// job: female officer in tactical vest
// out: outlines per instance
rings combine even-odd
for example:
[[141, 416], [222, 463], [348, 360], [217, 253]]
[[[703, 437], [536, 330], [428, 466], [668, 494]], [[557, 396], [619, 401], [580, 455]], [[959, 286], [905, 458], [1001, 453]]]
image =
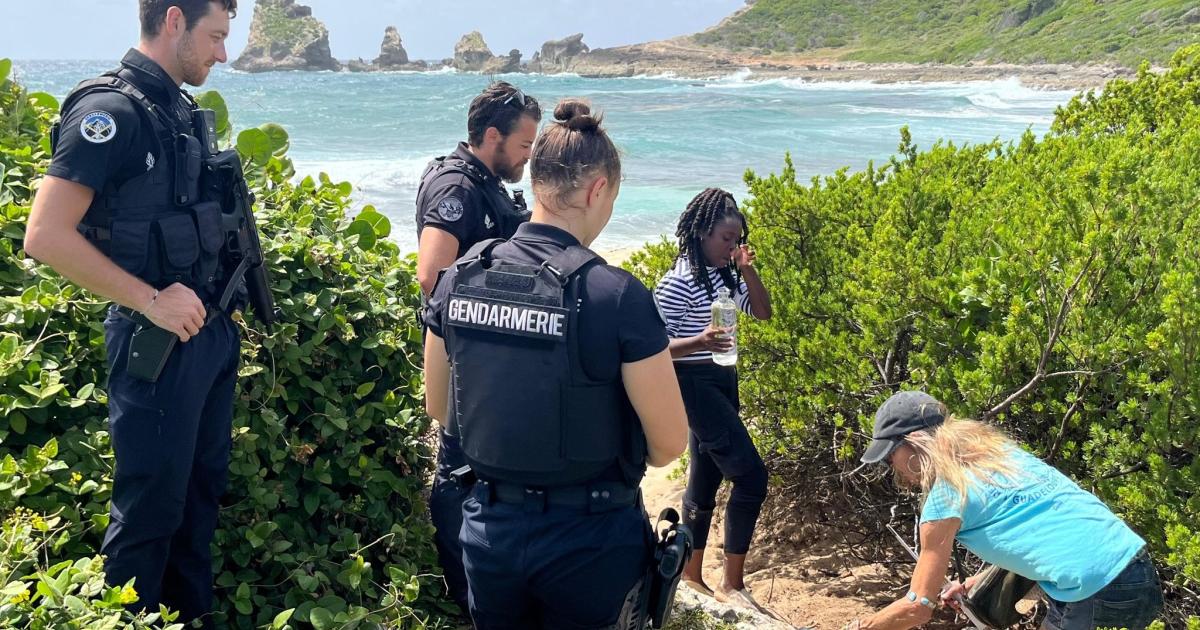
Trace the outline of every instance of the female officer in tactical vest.
[[444, 272], [425, 312], [429, 329], [425, 353], [427, 410], [462, 439], [464, 452], [480, 481], [465, 505], [461, 534], [473, 621], [480, 630], [515, 628], [595, 628], [624, 627], [649, 561], [652, 538], [637, 488], [647, 463], [663, 467], [682, 454], [687, 438], [686, 416], [671, 363], [665, 326], [647, 288], [626, 272], [607, 264], [587, 248], [609, 221], [620, 184], [619, 153], [585, 103], [567, 100], [557, 106], [554, 122], [541, 133], [531, 159], [531, 183], [536, 200], [531, 218], [508, 242], [484, 241]]

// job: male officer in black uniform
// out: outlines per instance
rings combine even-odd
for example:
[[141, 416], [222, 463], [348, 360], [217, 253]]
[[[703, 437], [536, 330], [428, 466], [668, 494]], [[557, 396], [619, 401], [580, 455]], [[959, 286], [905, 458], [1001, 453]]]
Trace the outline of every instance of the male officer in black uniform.
[[417, 277], [424, 293], [430, 294], [439, 273], [476, 243], [489, 238], [510, 238], [520, 223], [528, 219], [528, 212], [519, 190], [515, 199], [509, 196], [503, 182], [519, 183], [531, 154], [541, 116], [540, 104], [507, 82], [495, 82], [472, 101], [468, 113], [468, 142], [460, 142], [451, 155], [434, 159], [423, 174], [416, 201], [416, 222], [419, 240]]
[[[417, 277], [424, 293], [430, 294], [439, 272], [477, 243], [490, 238], [509, 238], [529, 216], [519, 190], [516, 199], [510, 197], [502, 182], [519, 183], [531, 153], [541, 115], [539, 103], [508, 83], [498, 81], [485, 89], [470, 105], [467, 124], [468, 142], [463, 142], [448, 156], [435, 159], [424, 172], [416, 201], [416, 222], [419, 240]], [[457, 439], [442, 432], [437, 471], [431, 495], [431, 517], [437, 529], [435, 541], [451, 596], [465, 610], [467, 606], [467, 584], [463, 569], [458, 534], [462, 519], [461, 506], [469, 490], [449, 477], [452, 472], [466, 465]]]
[[228, 232], [219, 203], [199, 203], [201, 154], [216, 144], [209, 127], [194, 120], [195, 104], [179, 85], [202, 85], [214, 63], [227, 61], [224, 43], [237, 0], [140, 0], [141, 42], [124, 57], [118, 70], [83, 84], [65, 100], [55, 140], [53, 161], [35, 199], [24, 245], [26, 252], [87, 290], [115, 301], [104, 324], [110, 376], [108, 388], [111, 438], [116, 460], [109, 525], [102, 547], [108, 583], [119, 586], [134, 578], [139, 607], [156, 610], [160, 603], [180, 611], [183, 621], [205, 616], [212, 606], [211, 542], [226, 481], [231, 442], [232, 403], [239, 353], [239, 332], [225, 310], [241, 278], [222, 253]]

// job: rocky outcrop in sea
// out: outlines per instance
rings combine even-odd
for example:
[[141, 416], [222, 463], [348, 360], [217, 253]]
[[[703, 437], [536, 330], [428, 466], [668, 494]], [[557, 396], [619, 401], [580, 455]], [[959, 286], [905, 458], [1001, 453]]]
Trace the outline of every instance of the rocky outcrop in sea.
[[455, 46], [454, 51], [453, 65], [457, 70], [465, 72], [477, 72], [482, 70], [485, 64], [492, 60], [494, 56], [484, 40], [482, 34], [476, 30], [463, 36]]
[[583, 41], [584, 34], [578, 33], [559, 40], [551, 40], [544, 43], [540, 51], [536, 52], [528, 65], [528, 71], [549, 74], [564, 72], [570, 72], [573, 60], [591, 51]]
[[236, 69], [249, 72], [261, 72], [281, 70], [340, 70], [342, 66], [332, 55], [329, 43], [329, 33], [324, 24], [313, 17], [311, 8], [297, 3], [293, 0], [258, 0], [255, 7], [248, 43], [242, 54], [231, 65]]
[[404, 49], [401, 37], [398, 30], [395, 26], [387, 26], [381, 46], [379, 56], [372, 62], [367, 62], [362, 59], [351, 60], [347, 65], [347, 69], [354, 72], [391, 71], [424, 71], [430, 69], [430, 65], [422, 60], [410, 61], [407, 51]]

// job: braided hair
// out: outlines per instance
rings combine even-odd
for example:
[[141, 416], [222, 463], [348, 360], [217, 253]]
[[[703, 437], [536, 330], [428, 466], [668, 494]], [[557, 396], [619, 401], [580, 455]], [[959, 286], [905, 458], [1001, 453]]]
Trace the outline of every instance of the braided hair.
[[[692, 199], [680, 216], [676, 231], [679, 247], [678, 257], [688, 260], [695, 281], [703, 288], [710, 299], [715, 298], [715, 289], [706, 270], [708, 263], [703, 252], [702, 239], [712, 233], [713, 229], [728, 219], [737, 219], [741, 225], [739, 244], [747, 243], [749, 232], [748, 225], [744, 216], [739, 210], [732, 194], [718, 188], [708, 188]], [[740, 284], [742, 276], [731, 260], [728, 264], [717, 271], [732, 295]]]

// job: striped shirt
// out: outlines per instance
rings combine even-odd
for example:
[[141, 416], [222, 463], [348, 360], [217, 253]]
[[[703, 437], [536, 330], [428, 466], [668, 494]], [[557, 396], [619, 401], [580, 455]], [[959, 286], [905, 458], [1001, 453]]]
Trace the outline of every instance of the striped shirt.
[[[711, 323], [711, 306], [715, 298], [715, 290], [725, 285], [716, 267], [706, 267], [714, 289], [714, 296], [710, 297], [693, 276], [690, 264], [686, 259], [680, 258], [677, 263], [659, 282], [655, 290], [655, 296], [666, 319], [668, 336], [673, 339], [689, 338], [701, 334]], [[741, 282], [732, 297], [742, 311], [752, 315], [750, 300], [745, 282]], [[712, 353], [706, 349], [674, 360], [680, 362], [711, 361]]]

